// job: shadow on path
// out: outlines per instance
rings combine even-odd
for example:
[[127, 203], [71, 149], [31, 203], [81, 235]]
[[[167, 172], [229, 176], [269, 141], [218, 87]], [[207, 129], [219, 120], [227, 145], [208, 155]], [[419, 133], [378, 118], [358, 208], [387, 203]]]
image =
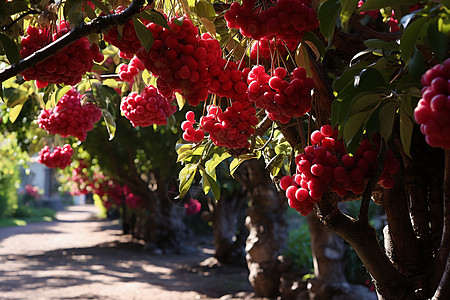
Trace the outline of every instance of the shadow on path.
[[[173, 254], [153, 255], [146, 251], [141, 243], [132, 240], [130, 236], [121, 235], [119, 226], [109, 221], [81, 220], [67, 220], [33, 227], [37, 232], [29, 228], [14, 236], [10, 234], [7, 239], [0, 229], [0, 237], [4, 237], [0, 244], [0, 299], [143, 299], [156, 300], [213, 299], [258, 299], [252, 297], [252, 289], [247, 279], [248, 273], [246, 267], [228, 266], [208, 266], [206, 262], [211, 258], [213, 252], [211, 240], [198, 239], [197, 244], [192, 244], [197, 252], [188, 254]], [[33, 245], [42, 245], [38, 252]]]

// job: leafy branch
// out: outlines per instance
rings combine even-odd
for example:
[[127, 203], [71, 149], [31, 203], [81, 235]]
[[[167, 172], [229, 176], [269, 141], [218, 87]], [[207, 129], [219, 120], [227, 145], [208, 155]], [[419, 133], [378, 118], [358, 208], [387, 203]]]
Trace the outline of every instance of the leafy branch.
[[129, 7], [119, 13], [102, 16], [100, 16], [87, 23], [82, 22], [68, 33], [64, 35], [56, 40], [15, 64], [13, 64], [0, 72], [0, 82], [6, 81], [8, 79], [19, 74], [27, 69], [32, 67], [48, 58], [67, 46], [83, 37], [87, 36], [93, 33], [98, 33], [114, 26], [123, 25], [135, 15], [141, 11], [147, 1], [144, 0], [133, 0]]

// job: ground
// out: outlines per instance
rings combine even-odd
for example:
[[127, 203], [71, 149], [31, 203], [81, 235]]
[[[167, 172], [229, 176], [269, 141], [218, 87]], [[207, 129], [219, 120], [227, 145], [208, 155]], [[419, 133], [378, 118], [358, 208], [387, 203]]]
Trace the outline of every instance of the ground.
[[210, 265], [213, 252], [212, 243], [207, 239], [196, 243], [194, 253], [182, 255], [166, 254], [156, 255], [144, 250], [143, 245], [137, 241], [133, 241], [129, 235], [122, 235], [119, 225], [112, 221], [95, 218], [96, 210], [95, 206], [86, 205], [82, 206], [72, 206], [57, 214], [57, 221], [46, 223], [36, 223], [25, 226], [0, 229], [0, 299], [69, 299], [132, 300], [144, 299], [148, 300], [241, 299], [263, 299], [254, 297], [252, 290], [247, 278], [248, 273], [245, 267]]

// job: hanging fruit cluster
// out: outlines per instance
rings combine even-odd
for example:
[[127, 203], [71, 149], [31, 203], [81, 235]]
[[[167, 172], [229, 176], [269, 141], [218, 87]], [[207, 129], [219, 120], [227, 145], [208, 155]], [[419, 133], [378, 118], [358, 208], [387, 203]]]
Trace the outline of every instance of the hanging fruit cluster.
[[134, 82], [134, 77], [141, 71], [145, 69], [145, 67], [139, 59], [135, 56], [131, 59], [129, 64], [124, 64], [120, 65], [119, 70], [119, 78], [124, 81], [131, 83]]
[[39, 127], [44, 129], [53, 134], [58, 134], [64, 137], [73, 136], [77, 138], [81, 141], [85, 140], [87, 136], [87, 132], [93, 129], [94, 124], [99, 121], [102, 115], [101, 110], [91, 103], [81, 104], [81, 96], [75, 89], [71, 89], [61, 98], [53, 109], [48, 109], [41, 111], [38, 120]]
[[[298, 211], [303, 215], [309, 214], [313, 209], [313, 205], [321, 200], [322, 196], [330, 189], [341, 197], [346, 196], [350, 191], [354, 194], [362, 194], [369, 178], [373, 175], [377, 165], [378, 150], [381, 143], [374, 138], [375, 146], [367, 140], [363, 140], [354, 155], [348, 154], [341, 140], [337, 138], [338, 134], [330, 125], [325, 125], [311, 134], [311, 141], [314, 146], [306, 146], [303, 152], [295, 157], [296, 173], [293, 177], [286, 176], [281, 179], [280, 186], [286, 193], [290, 206]], [[387, 151], [384, 168], [379, 178], [379, 183], [386, 189], [392, 188], [394, 184], [393, 175], [399, 171], [400, 164], [391, 151]]]
[[198, 30], [187, 17], [169, 19], [168, 23], [171, 29], [169, 30], [153, 23], [148, 24], [147, 28], [152, 32], [154, 41], [152, 46], [148, 52], [144, 48], [140, 48], [136, 55], [143, 62], [145, 66], [153, 75], [158, 77], [157, 84], [159, 93], [166, 97], [173, 97], [174, 92], [178, 92], [187, 100], [190, 105], [195, 106], [206, 99], [208, 95], [208, 87], [211, 81], [211, 75], [208, 71], [208, 68], [217, 63], [222, 54], [219, 43], [208, 34], [199, 35]]
[[239, 28], [242, 35], [258, 40], [267, 37], [275, 36], [282, 39], [287, 43], [292, 42], [298, 43], [302, 38], [305, 32], [314, 30], [318, 25], [318, 20], [316, 15], [314, 9], [310, 7], [311, 1], [307, 0], [279, 0], [275, 2], [251, 0], [244, 0], [242, 5], [236, 1], [232, 3], [229, 10], [225, 14], [228, 28]]
[[[132, 19], [125, 23], [122, 28], [120, 34], [117, 26], [112, 27], [104, 36], [104, 40], [109, 43], [115, 46], [119, 49], [119, 56], [123, 58], [131, 59], [142, 46], [138, 37], [136, 33]], [[127, 7], [120, 6], [115, 9], [114, 13], [116, 14], [122, 12]], [[146, 25], [149, 23], [148, 21], [141, 19], [141, 22]]]
[[39, 151], [38, 158], [38, 162], [45, 165], [50, 168], [59, 168], [63, 169], [71, 164], [71, 158], [73, 154], [73, 150], [69, 144], [66, 144], [62, 147], [58, 146], [51, 150], [49, 146], [45, 146]]
[[248, 85], [248, 98], [255, 103], [257, 107], [265, 109], [268, 116], [271, 120], [277, 120], [283, 123], [287, 123], [292, 117], [300, 117], [310, 110], [311, 106], [311, 91], [314, 87], [314, 81], [306, 76], [306, 70], [301, 67], [294, 69], [292, 75], [288, 76], [286, 69], [279, 67], [274, 70], [272, 76], [266, 73], [264, 65], [259, 65], [253, 67], [249, 74], [247, 79]]
[[147, 85], [141, 93], [141, 94], [134, 92], [130, 93], [121, 103], [121, 110], [127, 119], [129, 119], [134, 127], [140, 126], [144, 127], [149, 126], [154, 124], [159, 125], [167, 125], [167, 118], [176, 112], [177, 108], [176, 106], [171, 104], [169, 100], [158, 93], [157, 89], [151, 85]]
[[223, 112], [220, 107], [213, 105], [208, 106], [208, 114], [200, 119], [200, 126], [205, 133], [209, 133], [209, 137], [215, 145], [230, 148], [249, 148], [250, 144], [247, 139], [256, 132], [254, 126], [258, 125], [258, 120], [255, 115], [256, 111], [249, 101], [245, 102], [241, 102], [235, 101]]
[[414, 117], [420, 125], [421, 132], [425, 135], [426, 142], [431, 146], [440, 147], [446, 149], [450, 149], [450, 76], [450, 57], [441, 64], [436, 65], [430, 69], [422, 76], [421, 81], [423, 86], [422, 91], [422, 97], [414, 111]]
[[[27, 70], [21, 73], [25, 80], [36, 80], [36, 84], [38, 88], [42, 88], [46, 86], [50, 83], [71, 85], [75, 85], [80, 82], [82, 77], [87, 72], [91, 72], [94, 62], [103, 62], [104, 56], [99, 51], [98, 44], [91, 44], [86, 37], [79, 39], [42, 62]], [[69, 25], [66, 21], [61, 21], [58, 26], [56, 32], [52, 34], [48, 29], [29, 26], [26, 31], [28, 36], [23, 37], [21, 41], [22, 48], [20, 52], [21, 57], [25, 58], [69, 32]]]

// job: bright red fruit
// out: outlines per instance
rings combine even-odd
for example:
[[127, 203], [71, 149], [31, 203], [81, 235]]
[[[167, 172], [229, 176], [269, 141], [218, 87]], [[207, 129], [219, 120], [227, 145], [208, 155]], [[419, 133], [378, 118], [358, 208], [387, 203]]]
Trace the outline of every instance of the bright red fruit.
[[38, 162], [45, 165], [50, 168], [59, 168], [63, 169], [67, 167], [71, 162], [71, 158], [73, 154], [73, 150], [69, 144], [66, 144], [62, 147], [58, 146], [51, 151], [51, 150], [48, 146], [44, 146], [39, 152]]
[[102, 113], [100, 109], [93, 104], [89, 102], [85, 104], [81, 105], [81, 96], [75, 89], [71, 89], [59, 100], [55, 108], [41, 111], [38, 120], [39, 127], [44, 129], [53, 134], [58, 134], [64, 137], [73, 136], [77, 138], [81, 141], [85, 140], [87, 136], [87, 132], [93, 129], [94, 124], [100, 120]]
[[421, 130], [425, 137], [426, 142], [431, 146], [436, 147], [440, 147], [446, 149], [450, 149], [450, 136], [443, 132], [449, 132], [450, 128], [450, 118], [448, 117], [450, 114], [450, 91], [449, 87], [450, 73], [450, 57], [441, 64], [435, 65], [422, 76], [421, 81], [424, 86], [422, 89], [422, 97], [414, 111], [414, 118], [421, 126]]
[[[42, 62], [37, 64], [21, 73], [25, 80], [36, 80], [36, 84], [38, 88], [42, 88], [46, 86], [50, 83], [71, 85], [75, 85], [80, 82], [82, 77], [87, 72], [91, 72], [94, 62], [102, 62], [104, 57], [99, 51], [98, 44], [91, 44], [87, 38], [85, 37], [79, 39]], [[56, 31], [53, 35], [46, 29], [39, 29], [31, 26], [27, 28], [27, 36], [23, 37], [21, 41], [22, 48], [20, 52], [21, 57], [25, 58], [62, 36], [68, 33], [70, 29], [67, 22], [61, 21]]]

